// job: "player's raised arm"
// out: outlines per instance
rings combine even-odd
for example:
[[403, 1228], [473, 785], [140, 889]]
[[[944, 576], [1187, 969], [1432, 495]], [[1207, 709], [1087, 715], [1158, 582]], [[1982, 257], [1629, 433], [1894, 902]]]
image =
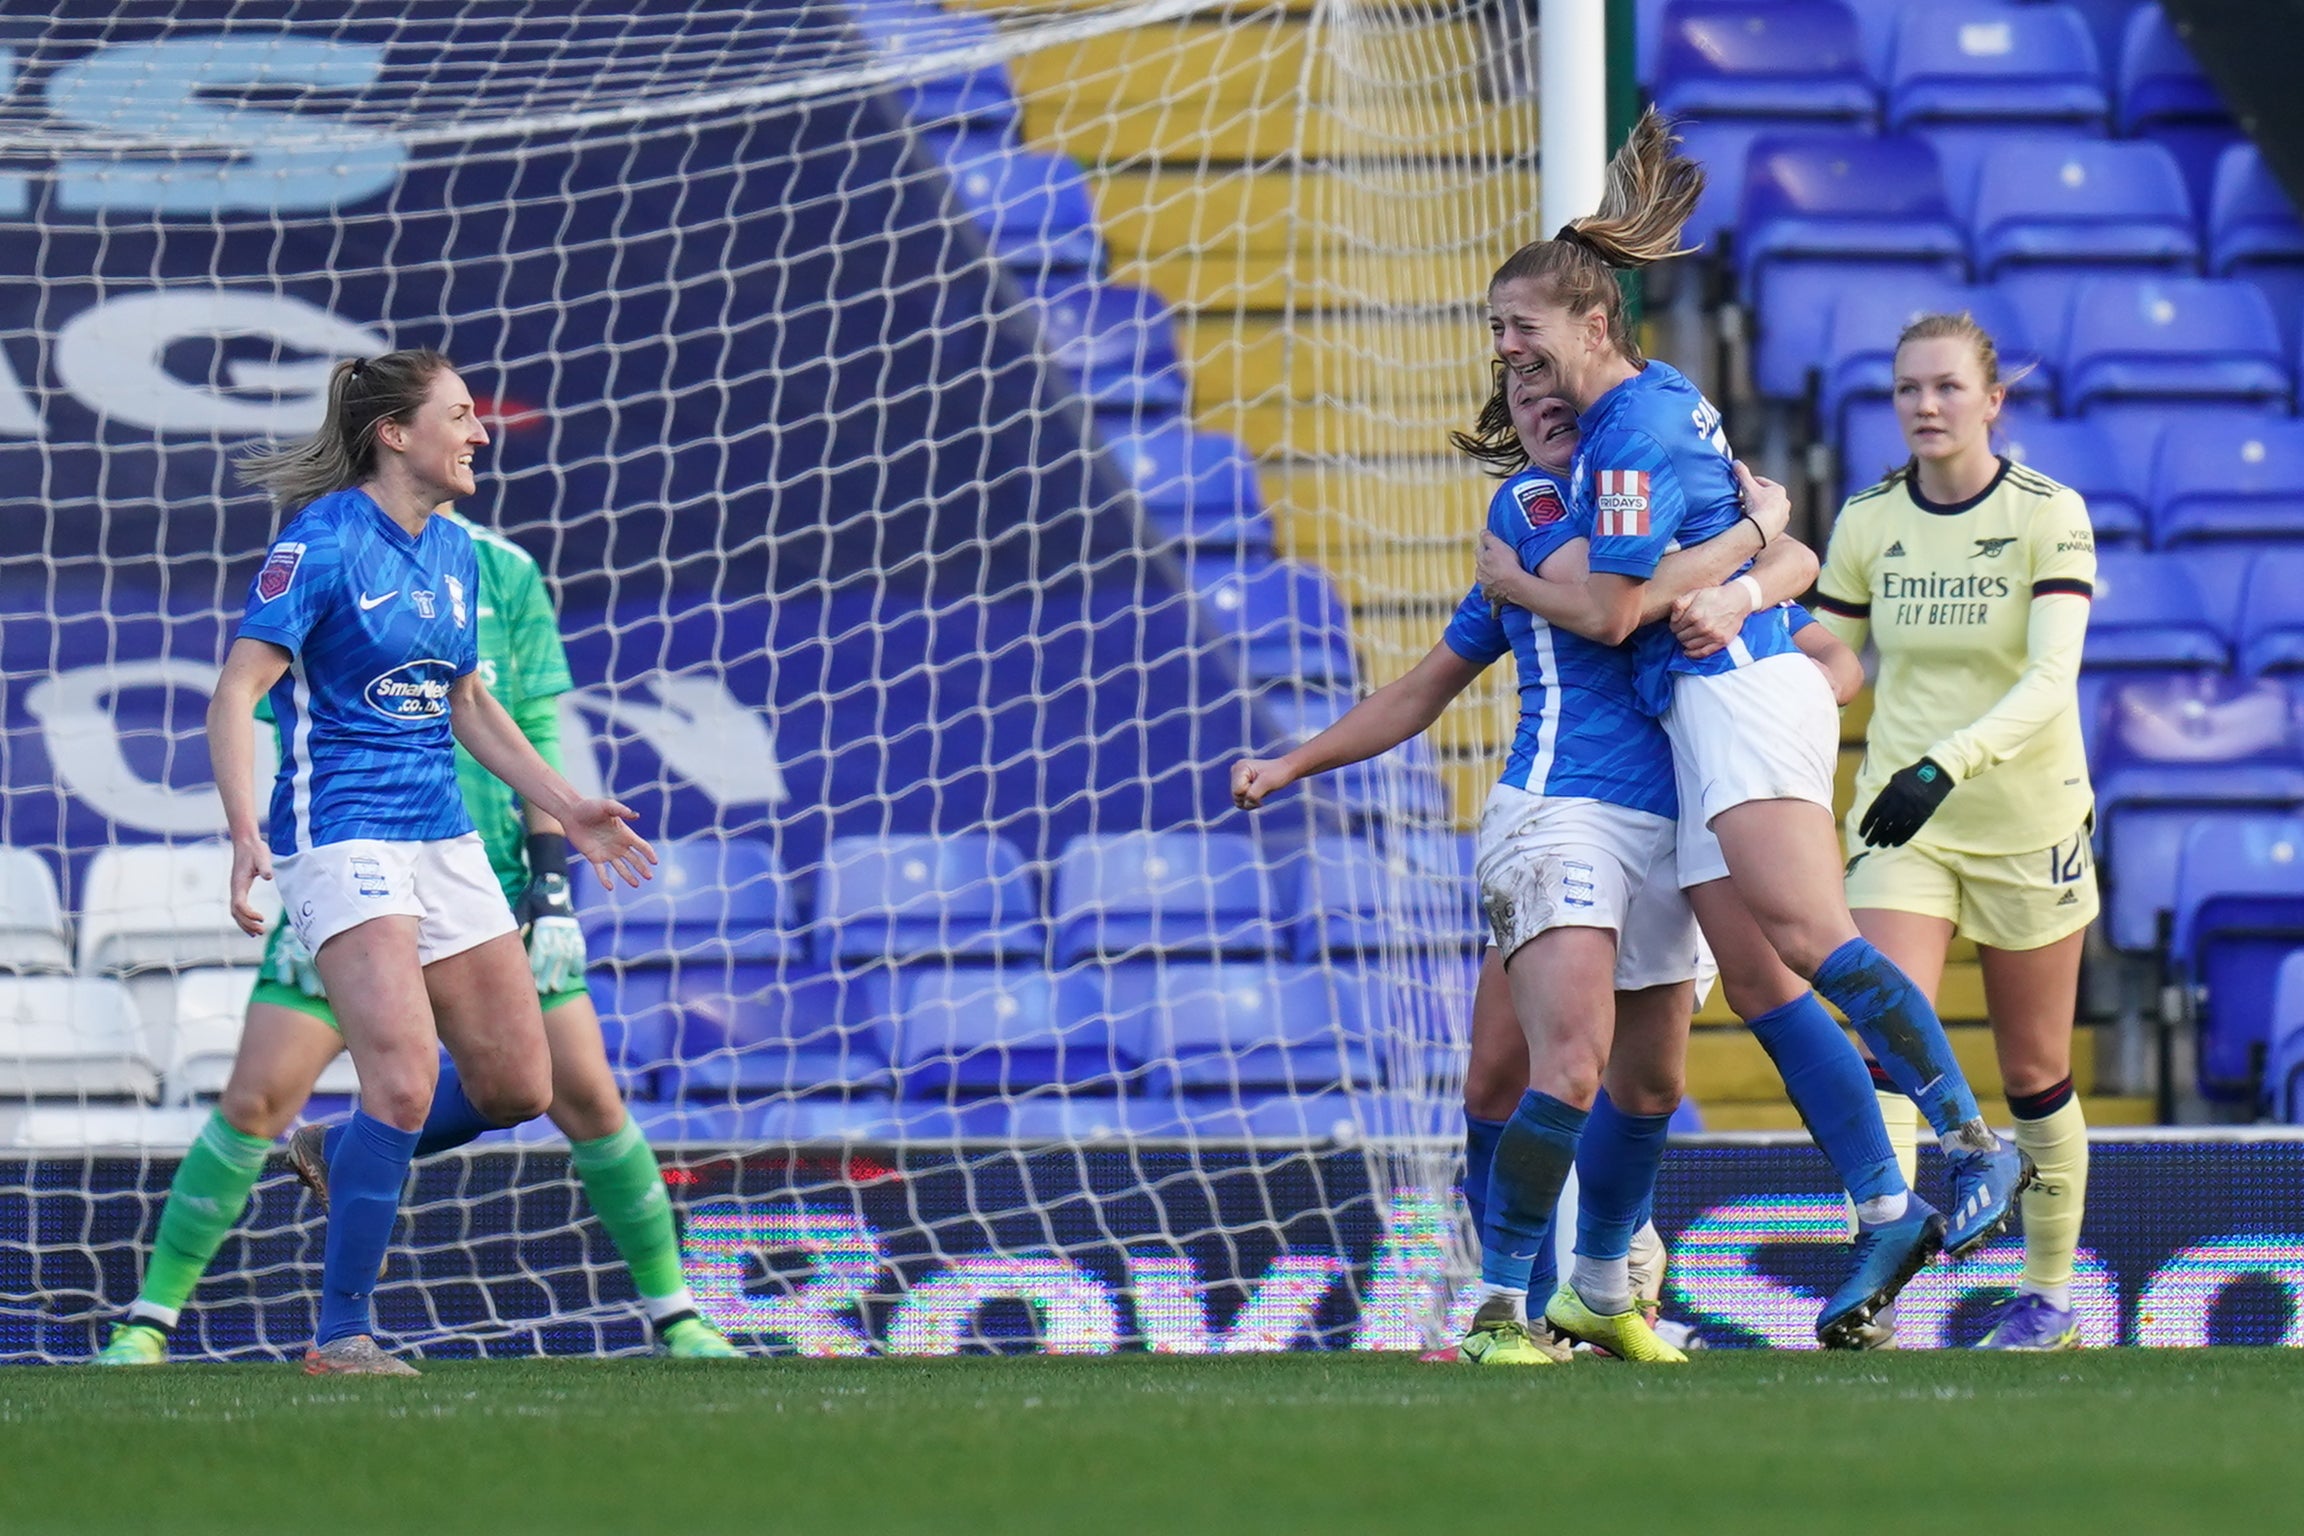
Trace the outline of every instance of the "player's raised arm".
[[561, 825], [574, 849], [593, 865], [604, 886], [613, 884], [612, 872], [633, 887], [651, 877], [657, 854], [629, 825], [637, 813], [613, 799], [585, 799], [542, 759], [514, 720], [490, 695], [475, 670], [457, 678], [451, 693], [451, 722], [457, 741], [485, 767]]
[[1232, 766], [1231, 788], [1235, 806], [1250, 811], [1297, 780], [1375, 757], [1429, 728], [1450, 702], [1469, 686], [1486, 664], [1467, 660], [1444, 642], [1437, 645], [1407, 673], [1377, 689], [1323, 731], [1276, 759], [1241, 759]]

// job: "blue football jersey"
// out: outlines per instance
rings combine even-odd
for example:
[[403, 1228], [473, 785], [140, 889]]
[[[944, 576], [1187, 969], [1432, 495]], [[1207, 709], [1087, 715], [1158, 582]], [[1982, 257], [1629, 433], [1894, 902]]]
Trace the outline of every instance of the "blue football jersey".
[[447, 518], [435, 516], [412, 538], [364, 492], [349, 488], [312, 501], [282, 531], [253, 580], [238, 635], [276, 644], [291, 653], [290, 668], [269, 694], [283, 751], [271, 803], [269, 840], [276, 857], [351, 838], [431, 842], [474, 830], [456, 782], [448, 698], [452, 683], [478, 665], [478, 569], [470, 534]]
[[[1590, 569], [1646, 581], [1669, 550], [1700, 544], [1730, 529], [1741, 515], [1741, 499], [1719, 413], [1682, 374], [1666, 364], [1650, 361], [1641, 373], [1608, 391], [1580, 417], [1581, 444], [1570, 481], [1572, 507], [1592, 528]], [[1645, 626], [1631, 638], [1640, 706], [1659, 715], [1670, 702], [1672, 674], [1716, 674], [1794, 649], [1780, 608], [1763, 608], [1747, 618], [1738, 640], [1703, 660], [1688, 659], [1663, 621]]]
[[[1461, 603], [1442, 638], [1458, 656], [1484, 666], [1510, 652], [1517, 661], [1522, 712], [1502, 782], [1539, 795], [1591, 798], [1669, 818], [1678, 815], [1670, 745], [1656, 721], [1637, 707], [1633, 697], [1634, 659], [1628, 648], [1605, 646], [1553, 626], [1524, 609], [1506, 604], [1498, 613], [1476, 585]], [[1551, 475], [1533, 467], [1506, 481], [1493, 496], [1486, 526], [1517, 550], [1522, 566], [1533, 573], [1556, 549], [1591, 532]]]

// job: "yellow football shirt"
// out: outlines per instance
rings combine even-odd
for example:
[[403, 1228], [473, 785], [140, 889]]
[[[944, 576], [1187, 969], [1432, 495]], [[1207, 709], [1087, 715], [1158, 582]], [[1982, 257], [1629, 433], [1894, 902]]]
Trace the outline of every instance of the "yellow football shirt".
[[[1818, 585], [1820, 619], [1859, 647], [1867, 624], [1880, 659], [1866, 755], [1858, 780], [1851, 828], [1895, 771], [1932, 756], [1955, 777], [1955, 787], [1912, 844], [1982, 854], [2030, 853], [2069, 838], [2093, 807], [2074, 685], [2085, 621], [2035, 626], [2034, 599], [2062, 594], [2090, 597], [2096, 573], [2092, 528], [2081, 495], [2033, 470], [2003, 459], [1998, 475], [1978, 497], [1953, 506], [1926, 502], [1908, 476], [1860, 492], [1846, 503], [1832, 533]], [[2047, 695], [2038, 676], [2022, 696], [2012, 693], [2031, 659], [2036, 630], [2054, 635]]]

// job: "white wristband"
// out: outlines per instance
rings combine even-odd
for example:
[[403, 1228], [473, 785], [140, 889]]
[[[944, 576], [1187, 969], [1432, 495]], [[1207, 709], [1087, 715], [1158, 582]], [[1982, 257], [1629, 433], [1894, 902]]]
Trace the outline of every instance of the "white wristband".
[[1750, 574], [1745, 574], [1738, 577], [1730, 584], [1746, 592], [1749, 599], [1752, 611], [1757, 612], [1767, 605], [1762, 587], [1755, 577]]

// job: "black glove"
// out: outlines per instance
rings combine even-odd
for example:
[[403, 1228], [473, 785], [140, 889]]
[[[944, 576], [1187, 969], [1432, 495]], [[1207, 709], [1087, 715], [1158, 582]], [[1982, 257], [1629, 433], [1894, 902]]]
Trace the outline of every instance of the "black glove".
[[1901, 847], [1917, 833], [1955, 786], [1952, 776], [1931, 758], [1923, 758], [1917, 763], [1895, 772], [1867, 810], [1858, 829], [1866, 845], [1878, 847]]

